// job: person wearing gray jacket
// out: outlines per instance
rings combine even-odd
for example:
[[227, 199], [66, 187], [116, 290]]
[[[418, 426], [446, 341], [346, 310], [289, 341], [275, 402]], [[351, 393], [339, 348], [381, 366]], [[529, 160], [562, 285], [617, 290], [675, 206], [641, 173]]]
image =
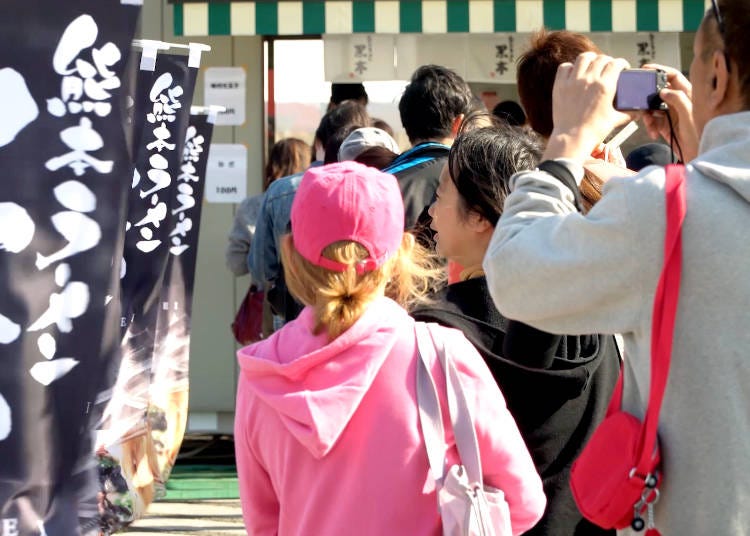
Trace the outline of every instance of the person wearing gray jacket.
[[[705, 15], [695, 39], [689, 83], [677, 70], [666, 68], [670, 87], [659, 95], [667, 103], [674, 128], [675, 147], [686, 165], [687, 214], [682, 231], [682, 272], [671, 365], [659, 425], [664, 475], [655, 515], [656, 526], [664, 536], [695, 535], [750, 536], [750, 342], [750, 281], [745, 272], [750, 254], [750, 60], [750, 13], [744, 0], [719, 0]], [[622, 333], [625, 341], [623, 409], [642, 419], [649, 394], [652, 306], [663, 259], [665, 227], [665, 173], [662, 167], [649, 166], [634, 177], [609, 180], [598, 203], [586, 216], [575, 211], [573, 190], [549, 173], [538, 170], [516, 174], [511, 180], [511, 190], [483, 263], [493, 300], [502, 314], [553, 333]], [[559, 69], [553, 94], [554, 130], [542, 160], [555, 160], [567, 168], [579, 183], [583, 174], [582, 163], [612, 125], [627, 118], [612, 107], [618, 77], [627, 62], [587, 52]], [[643, 117], [650, 132], [670, 136], [665, 114], [649, 113]]]

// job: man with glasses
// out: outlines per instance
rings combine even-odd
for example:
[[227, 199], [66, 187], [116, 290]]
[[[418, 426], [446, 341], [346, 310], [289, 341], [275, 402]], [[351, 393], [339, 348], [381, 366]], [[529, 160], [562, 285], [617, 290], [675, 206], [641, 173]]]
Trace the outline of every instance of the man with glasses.
[[[745, 273], [750, 255], [750, 46], [750, 11], [745, 0], [716, 0], [706, 13], [695, 38], [689, 81], [676, 70], [667, 68], [669, 87], [659, 94], [668, 105], [672, 128], [664, 112], [651, 112], [643, 118], [650, 132], [672, 142], [686, 169], [687, 214], [682, 231], [682, 273], [670, 372], [660, 416], [659, 434], [663, 457], [661, 495], [654, 509], [656, 525], [663, 535], [750, 536], [750, 280]], [[603, 198], [584, 216], [575, 211], [573, 191], [561, 180], [542, 170], [519, 173], [511, 181], [512, 188], [483, 264], [491, 292], [501, 314], [553, 333], [622, 333], [625, 340], [623, 409], [642, 419], [649, 396], [652, 310], [657, 281], [663, 264], [665, 225], [665, 169], [651, 165], [632, 178], [613, 179], [605, 185]], [[560, 66], [553, 93], [554, 129], [543, 158], [558, 162], [546, 167], [559, 176], [561, 166], [580, 184], [583, 162], [613, 124], [629, 119], [612, 107], [619, 72], [628, 66], [625, 61], [585, 52], [575, 62]]]

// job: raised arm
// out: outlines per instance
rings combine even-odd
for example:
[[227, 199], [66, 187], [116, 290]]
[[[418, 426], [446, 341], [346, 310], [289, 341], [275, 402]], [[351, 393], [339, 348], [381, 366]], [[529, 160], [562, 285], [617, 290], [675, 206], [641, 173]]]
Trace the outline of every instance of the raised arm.
[[[575, 210], [572, 188], [545, 171], [533, 171], [516, 174], [510, 181], [511, 190], [484, 260], [484, 267], [492, 297], [502, 314], [550, 332], [571, 334], [628, 332], [638, 328], [641, 314], [650, 307], [661, 263], [664, 231], [663, 169], [653, 167], [632, 178], [612, 179], [604, 185], [602, 199], [584, 216]], [[579, 185], [583, 174], [581, 165], [614, 125], [631, 119], [626, 115], [613, 109], [613, 103], [618, 78], [627, 61], [584, 52], [574, 64], [564, 63], [559, 67], [553, 92], [554, 129], [542, 159], [564, 163]], [[632, 216], [635, 205], [639, 216], [637, 220]]]
[[[500, 312], [507, 317], [524, 322], [545, 331], [570, 334], [630, 332], [638, 327], [641, 313], [651, 304], [661, 262], [664, 228], [664, 203], [657, 185], [664, 180], [663, 170], [653, 168], [648, 175], [638, 178], [614, 179], [605, 185], [602, 198], [586, 216], [576, 212], [571, 191], [553, 176], [541, 171], [524, 172], [511, 179], [512, 192], [506, 202], [504, 211], [489, 245], [483, 264], [491, 295]], [[626, 181], [639, 181], [653, 184], [653, 195], [639, 195], [638, 200], [631, 197], [634, 190]], [[630, 206], [639, 203], [639, 213], [652, 215], [638, 220], [631, 217]], [[642, 194], [649, 189], [641, 187], [637, 190]]]

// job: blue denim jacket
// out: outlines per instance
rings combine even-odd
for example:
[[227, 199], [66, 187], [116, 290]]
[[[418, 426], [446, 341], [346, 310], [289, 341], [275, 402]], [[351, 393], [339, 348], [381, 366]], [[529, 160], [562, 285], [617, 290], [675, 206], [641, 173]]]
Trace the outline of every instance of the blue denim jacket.
[[248, 257], [248, 265], [253, 281], [262, 282], [267, 282], [276, 278], [281, 272], [280, 252], [279, 245], [281, 236], [289, 232], [290, 217], [293, 200], [304, 173], [299, 173], [278, 179], [270, 184], [263, 199]]

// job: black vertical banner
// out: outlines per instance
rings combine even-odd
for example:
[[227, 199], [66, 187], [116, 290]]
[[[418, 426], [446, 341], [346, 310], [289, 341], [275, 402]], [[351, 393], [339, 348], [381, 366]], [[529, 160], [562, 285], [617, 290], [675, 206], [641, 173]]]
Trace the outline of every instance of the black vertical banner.
[[104, 383], [102, 347], [112, 260], [122, 231], [120, 210], [132, 172], [124, 134], [121, 104], [122, 78], [140, 7], [135, 0], [80, 0], [74, 3], [51, 0], [4, 0], [0, 5], [0, 167], [3, 171], [3, 186], [0, 190], [0, 362], [4, 370], [0, 376], [0, 524], [3, 536], [96, 534], [98, 526], [91, 438], [91, 402]]
[[183, 438], [187, 422], [189, 383], [189, 354], [192, 301], [197, 257], [198, 239], [208, 156], [213, 126], [206, 115], [191, 115], [183, 153], [183, 159], [177, 179], [177, 188], [170, 208], [174, 226], [169, 234], [170, 240], [169, 256], [161, 296], [161, 307], [158, 314], [150, 393], [149, 421], [161, 482], [166, 482], [173, 466]]
[[188, 67], [188, 57], [168, 54], [160, 54], [147, 91], [137, 90], [137, 96], [146, 97], [146, 104], [136, 102], [135, 111], [146, 111], [145, 117], [134, 117], [135, 129], [142, 123], [143, 129], [137, 148], [137, 159], [128, 202], [128, 216], [124, 256], [125, 260], [125, 273], [121, 284], [123, 305], [124, 329], [145, 309], [149, 309], [157, 301], [166, 266], [171, 218], [168, 206], [177, 186], [174, 176], [181, 165], [183, 148], [188, 125], [197, 69]]
[[149, 80], [145, 87], [136, 87], [136, 94], [146, 101], [133, 103], [137, 115], [132, 119], [137, 133], [139, 122], [143, 125], [139, 143], [134, 149], [137, 157], [129, 193], [120, 292], [122, 343], [122, 358], [116, 382], [106, 408], [97, 442], [97, 453], [101, 477], [103, 522], [108, 532], [116, 531], [143, 515], [147, 507], [163, 488], [156, 452], [153, 446], [148, 417], [150, 390], [158, 318], [162, 301], [162, 290], [174, 241], [173, 231], [184, 227], [180, 219], [182, 212], [173, 213], [175, 201], [181, 199], [185, 188], [179, 180], [197, 68], [188, 66], [189, 56], [158, 54], [155, 71], [149, 76], [143, 73], [140, 80]]
[[132, 58], [128, 66], [128, 71], [125, 107], [126, 111], [126, 135], [128, 139], [128, 144], [131, 154], [132, 162], [135, 163], [141, 144], [147, 112], [147, 108], [150, 104], [149, 93], [152, 86], [154, 72], [153, 68], [149, 69], [150, 63], [147, 58], [144, 62], [144, 52], [131, 54]]

